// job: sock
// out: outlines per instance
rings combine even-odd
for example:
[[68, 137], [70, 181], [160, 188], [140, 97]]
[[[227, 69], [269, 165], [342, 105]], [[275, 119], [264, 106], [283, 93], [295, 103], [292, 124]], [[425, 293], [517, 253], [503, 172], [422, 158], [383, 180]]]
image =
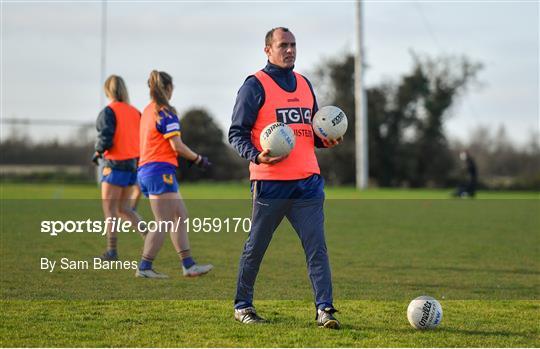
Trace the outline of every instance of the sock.
[[117, 246], [117, 237], [114, 237], [108, 236], [107, 243], [107, 251], [114, 251], [116, 254]]
[[143, 255], [143, 256], [139, 265], [139, 270], [148, 270], [152, 269], [153, 258], [149, 258]]
[[186, 249], [188, 250], [183, 250], [178, 253], [182, 261], [182, 265], [187, 269], [188, 269], [194, 265], [196, 264], [193, 258], [192, 258], [190, 249]]

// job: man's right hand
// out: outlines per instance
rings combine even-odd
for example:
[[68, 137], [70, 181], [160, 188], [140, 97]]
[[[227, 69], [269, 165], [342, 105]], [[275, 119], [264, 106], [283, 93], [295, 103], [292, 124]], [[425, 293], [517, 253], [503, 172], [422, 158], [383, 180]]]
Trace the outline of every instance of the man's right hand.
[[287, 157], [287, 155], [275, 157], [273, 157], [269, 155], [270, 151], [271, 150], [267, 149], [261, 152], [257, 157], [258, 163], [261, 164], [275, 164], [283, 160]]

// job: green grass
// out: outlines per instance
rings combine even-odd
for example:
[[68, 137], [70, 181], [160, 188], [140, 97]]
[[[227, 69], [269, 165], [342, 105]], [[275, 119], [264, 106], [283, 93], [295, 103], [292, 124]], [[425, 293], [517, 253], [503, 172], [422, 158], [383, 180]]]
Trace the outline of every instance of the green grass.
[[68, 347], [73, 345], [91, 347], [233, 347], [456, 347], [538, 347], [540, 343], [538, 335], [540, 329], [539, 322], [532, 321], [540, 310], [538, 303], [527, 301], [451, 301], [441, 302], [445, 310], [441, 327], [433, 331], [417, 331], [411, 328], [405, 317], [406, 303], [393, 301], [340, 301], [341, 319], [345, 325], [341, 331], [324, 330], [313, 326], [313, 313], [308, 302], [296, 301], [259, 301], [259, 309], [269, 320], [268, 324], [252, 326], [241, 325], [232, 320], [229, 301], [115, 301], [98, 302], [84, 301], [36, 301], [32, 302], [12, 301], [2, 303], [4, 318], [0, 332], [1, 346], [17, 346]]
[[[256, 306], [271, 322], [262, 326], [243, 326], [233, 321], [231, 311], [238, 260], [246, 234], [239, 232], [191, 233], [192, 250], [197, 260], [216, 264], [215, 270], [204, 278], [186, 279], [180, 276], [177, 258], [168, 240], [155, 263], [157, 269], [170, 275], [168, 280], [135, 279], [133, 270], [58, 270], [52, 273], [39, 270], [39, 257], [90, 260], [104, 249], [104, 237], [90, 233], [66, 234], [53, 237], [39, 231], [41, 220], [70, 220], [101, 219], [100, 201], [97, 186], [30, 185], [2, 184], [0, 249], [2, 253], [0, 262], [1, 310], [4, 315], [0, 321], [0, 346], [145, 346], [340, 347], [538, 347], [540, 343], [540, 201], [536, 192], [481, 192], [478, 200], [449, 200], [449, 190], [372, 190], [357, 193], [353, 188], [328, 188], [325, 208], [327, 241], [333, 272], [335, 304], [344, 327], [342, 331], [326, 331], [315, 327], [311, 292], [300, 242], [288, 222], [278, 228], [263, 262], [256, 286]], [[250, 217], [248, 184], [211, 184], [181, 185], [191, 217]], [[442, 325], [436, 331], [422, 332], [412, 329], [405, 318], [406, 306], [411, 299], [424, 293], [441, 300], [444, 312]], [[136, 234], [126, 233], [118, 239], [122, 260], [139, 260], [142, 242]], [[139, 209], [146, 218], [151, 217], [147, 201], [142, 201]]]
[[[96, 184], [83, 184], [73, 185], [42, 183], [19, 184], [15, 183], [0, 183], [0, 197], [4, 199], [100, 199], [100, 193]], [[332, 199], [449, 199], [452, 190], [440, 189], [371, 189], [359, 192], [352, 187], [336, 187], [328, 186], [326, 190], [327, 198]], [[249, 183], [234, 183], [180, 183], [180, 190], [184, 198], [193, 199], [213, 199], [217, 198], [236, 199], [250, 199]], [[540, 193], [531, 191], [480, 191], [477, 199], [540, 199]]]

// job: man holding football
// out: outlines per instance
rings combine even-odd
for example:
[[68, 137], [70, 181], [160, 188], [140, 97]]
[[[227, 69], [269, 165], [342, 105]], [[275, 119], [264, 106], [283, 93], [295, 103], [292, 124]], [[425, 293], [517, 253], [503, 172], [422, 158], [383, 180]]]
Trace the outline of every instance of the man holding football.
[[[315, 146], [332, 148], [343, 140], [324, 140], [317, 137], [312, 130], [312, 117], [318, 109], [312, 86], [306, 78], [293, 71], [296, 55], [296, 44], [294, 35], [286, 28], [278, 27], [269, 31], [266, 36], [264, 50], [268, 58], [266, 67], [247, 78], [238, 93], [232, 116], [232, 122], [229, 132], [229, 141], [241, 156], [250, 161], [250, 176], [253, 199], [252, 227], [240, 259], [235, 302], [235, 319], [242, 323], [258, 323], [266, 321], [257, 314], [253, 302], [254, 285], [261, 262], [275, 230], [286, 216], [300, 238], [305, 252], [309, 277], [314, 291], [317, 323], [321, 327], [338, 329], [341, 325], [334, 315], [336, 311], [333, 305], [331, 273], [324, 234], [324, 184], [315, 154]], [[262, 150], [259, 139], [261, 131], [268, 125], [275, 122], [283, 122], [292, 128], [296, 136], [296, 145], [288, 156], [271, 157], [268, 149]]]

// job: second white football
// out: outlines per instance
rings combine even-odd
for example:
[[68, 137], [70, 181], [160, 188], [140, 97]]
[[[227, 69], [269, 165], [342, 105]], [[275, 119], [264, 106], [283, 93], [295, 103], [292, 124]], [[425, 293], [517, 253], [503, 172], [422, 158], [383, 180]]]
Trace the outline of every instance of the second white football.
[[346, 115], [340, 108], [333, 106], [325, 106], [318, 110], [314, 116], [312, 125], [314, 131], [320, 139], [335, 140], [341, 137], [347, 132], [348, 122]]
[[260, 135], [260, 143], [263, 150], [270, 149], [270, 156], [274, 157], [288, 155], [292, 150], [294, 148], [296, 139], [293, 130], [288, 126], [281, 122], [277, 122], [270, 124], [263, 129]]

